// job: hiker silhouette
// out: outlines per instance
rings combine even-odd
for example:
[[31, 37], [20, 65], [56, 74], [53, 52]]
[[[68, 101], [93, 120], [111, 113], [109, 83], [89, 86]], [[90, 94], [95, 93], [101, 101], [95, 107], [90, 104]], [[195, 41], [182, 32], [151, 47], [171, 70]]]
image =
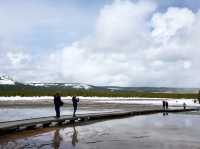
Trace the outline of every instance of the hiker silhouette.
[[80, 99], [75, 96], [72, 97], [73, 109], [74, 107], [73, 113], [73, 117], [77, 116], [76, 115], [77, 108], [79, 100]]
[[62, 103], [61, 97], [59, 93], [56, 93], [54, 96], [54, 103], [55, 107], [56, 117], [59, 118], [60, 116], [60, 107], [63, 106], [63, 101]]

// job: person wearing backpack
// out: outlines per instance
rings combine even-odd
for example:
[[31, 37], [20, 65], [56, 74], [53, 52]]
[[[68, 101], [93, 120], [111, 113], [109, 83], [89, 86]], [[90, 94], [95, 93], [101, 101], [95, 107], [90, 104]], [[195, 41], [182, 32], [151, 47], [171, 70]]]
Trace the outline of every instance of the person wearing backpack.
[[55, 107], [56, 117], [59, 118], [60, 116], [60, 107], [63, 106], [64, 103], [63, 102], [61, 99], [61, 97], [59, 93], [56, 93], [54, 96], [54, 103]]

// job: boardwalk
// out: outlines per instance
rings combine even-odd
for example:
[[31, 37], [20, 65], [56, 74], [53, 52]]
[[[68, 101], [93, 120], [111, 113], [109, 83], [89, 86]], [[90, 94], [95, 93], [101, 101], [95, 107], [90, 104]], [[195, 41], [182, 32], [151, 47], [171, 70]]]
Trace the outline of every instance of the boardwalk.
[[[122, 111], [110, 112], [102, 113], [88, 114], [81, 114], [76, 116], [78, 117], [74, 117], [67, 115], [62, 116], [58, 119], [52, 116], [50, 117], [42, 117], [38, 118], [21, 120], [4, 122], [0, 122], [0, 134], [16, 131], [24, 130], [29, 129], [33, 129], [39, 127], [48, 127], [58, 125], [65, 125], [70, 124], [74, 122], [81, 122], [94, 120], [101, 119], [115, 118], [129, 116], [140, 115], [158, 113], [163, 112], [165, 112], [161, 109], [152, 109], [150, 110], [130, 111]], [[198, 109], [185, 109], [187, 110], [179, 109], [171, 109], [171, 110], [164, 111], [166, 112], [178, 112], [193, 111]]]

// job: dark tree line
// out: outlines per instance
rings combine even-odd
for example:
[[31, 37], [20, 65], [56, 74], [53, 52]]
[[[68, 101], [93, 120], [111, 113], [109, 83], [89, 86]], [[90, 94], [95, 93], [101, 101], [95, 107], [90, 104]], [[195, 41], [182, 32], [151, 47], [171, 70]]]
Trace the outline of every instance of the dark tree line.
[[108, 97], [143, 97], [162, 98], [182, 98], [199, 99], [199, 103], [200, 101], [200, 92], [199, 94], [191, 93], [183, 93], [185, 94], [179, 93], [156, 93], [137, 91], [114, 91], [103, 89], [91, 89], [87, 90], [83, 89], [63, 88], [59, 87], [37, 87], [21, 85], [20, 84], [16, 87], [17, 86], [0, 86], [0, 96], [52, 96], [57, 92], [58, 92], [63, 96], [71, 96], [75, 95], [80, 96], [89, 96]]

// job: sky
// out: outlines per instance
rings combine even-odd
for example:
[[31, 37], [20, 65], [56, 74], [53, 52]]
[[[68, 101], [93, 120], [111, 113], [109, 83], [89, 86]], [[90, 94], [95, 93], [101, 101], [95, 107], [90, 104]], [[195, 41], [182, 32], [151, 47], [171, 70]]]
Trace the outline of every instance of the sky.
[[95, 0], [61, 0], [57, 1], [51, 0], [20, 0], [16, 1], [10, 0], [0, 1], [0, 75], [6, 74], [18, 81], [25, 82], [55, 82], [84, 83], [103, 86], [135, 86], [158, 87], [200, 87], [200, 48], [200, 1], [196, 0]]

